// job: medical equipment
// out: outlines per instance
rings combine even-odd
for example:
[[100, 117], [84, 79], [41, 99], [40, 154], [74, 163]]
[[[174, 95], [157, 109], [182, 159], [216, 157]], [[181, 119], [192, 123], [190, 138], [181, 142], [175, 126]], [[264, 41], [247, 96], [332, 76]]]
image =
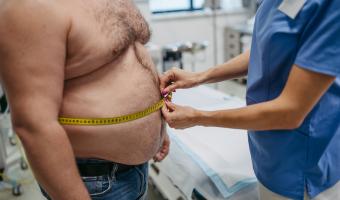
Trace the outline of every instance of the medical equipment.
[[162, 68], [162, 72], [166, 72], [167, 71], [173, 67], [178, 67], [181, 69], [183, 69], [183, 59], [182, 61], [183, 54], [179, 49], [177, 45], [166, 45], [162, 50], [163, 63]]
[[189, 53], [191, 56], [191, 71], [194, 72], [196, 71], [196, 62], [198, 61], [196, 55], [198, 53], [206, 50], [209, 44], [207, 41], [204, 41], [200, 42], [189, 42], [183, 43], [180, 47], [181, 50], [182, 48], [182, 52], [187, 53]]
[[242, 6], [248, 10], [249, 16], [253, 16], [256, 12], [258, 8], [259, 4], [259, 0], [242, 0]]
[[[248, 24], [242, 24], [231, 26], [225, 27], [224, 30], [224, 60], [227, 61], [233, 58], [250, 49], [251, 45], [253, 27], [250, 23]], [[234, 80], [242, 84], [246, 84], [248, 79], [244, 78], [239, 78]]]
[[200, 42], [186, 42], [167, 45], [163, 48], [162, 52], [163, 56], [163, 72], [165, 72], [173, 67], [178, 67], [183, 70], [183, 54], [188, 52], [191, 56], [191, 71], [195, 71], [195, 65], [197, 61], [196, 59], [196, 55], [198, 52], [205, 51], [208, 46], [208, 42], [207, 41], [204, 41]]
[[[257, 200], [257, 181], [253, 172], [249, 151], [246, 131], [229, 129], [217, 128], [194, 127], [186, 130], [176, 130], [168, 128], [168, 133], [171, 139], [171, 150], [169, 155], [162, 163], [151, 163], [150, 176], [152, 185], [167, 199], [172, 200], [182, 199], [185, 200], [193, 199], [234, 200]], [[245, 102], [237, 98], [229, 96], [207, 87], [203, 86], [187, 90], [178, 90], [172, 99], [177, 104], [189, 106], [204, 110], [209, 110], [226, 109], [244, 106]]]
[[12, 194], [15, 196], [20, 196], [22, 193], [22, 185], [19, 181], [12, 178], [9, 174], [9, 169], [19, 163], [22, 170], [27, 170], [28, 166], [20, 147], [16, 140], [16, 137], [12, 130], [8, 105], [6, 100], [5, 95], [2, 95], [1, 100], [1, 105], [0, 124], [0, 190], [8, 188], [12, 190]]

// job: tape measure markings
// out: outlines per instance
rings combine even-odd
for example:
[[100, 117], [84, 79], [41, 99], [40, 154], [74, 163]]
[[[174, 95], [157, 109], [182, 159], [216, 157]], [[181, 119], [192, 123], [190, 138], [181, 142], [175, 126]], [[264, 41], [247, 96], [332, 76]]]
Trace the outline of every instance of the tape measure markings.
[[165, 99], [170, 100], [171, 102], [172, 94], [168, 94], [170, 95], [165, 96], [162, 100], [146, 109], [146, 110], [131, 114], [118, 117], [106, 118], [76, 118], [60, 117], [59, 119], [59, 123], [63, 125], [78, 125], [89, 126], [108, 125], [112, 125], [124, 123], [136, 120], [147, 116], [157, 111], [163, 107], [165, 103]]

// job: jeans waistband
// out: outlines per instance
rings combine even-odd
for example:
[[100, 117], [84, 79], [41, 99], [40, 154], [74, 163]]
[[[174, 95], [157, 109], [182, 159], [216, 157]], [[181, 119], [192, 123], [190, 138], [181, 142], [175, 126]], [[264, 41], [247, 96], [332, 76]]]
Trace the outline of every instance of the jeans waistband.
[[108, 175], [117, 174], [126, 172], [135, 167], [137, 166], [135, 165], [126, 165], [109, 161], [97, 159], [77, 159], [77, 164], [80, 175], [83, 177], [101, 176]]

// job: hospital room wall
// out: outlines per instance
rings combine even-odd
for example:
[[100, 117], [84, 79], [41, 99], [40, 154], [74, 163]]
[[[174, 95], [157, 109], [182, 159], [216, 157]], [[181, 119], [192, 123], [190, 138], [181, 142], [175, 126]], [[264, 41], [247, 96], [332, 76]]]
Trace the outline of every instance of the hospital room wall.
[[[205, 53], [201, 53], [197, 54], [196, 71], [201, 71], [213, 66], [215, 61], [214, 54], [214, 40], [213, 21], [211, 13], [199, 13], [197, 14], [188, 14], [180, 16], [166, 17], [163, 18], [159, 17], [152, 17], [150, 23], [152, 31], [152, 43], [159, 45], [164, 45], [179, 42], [194, 41], [198, 42], [203, 41], [208, 41], [209, 45]], [[216, 24], [217, 40], [217, 64], [224, 63], [224, 28], [233, 24], [244, 23], [247, 19], [242, 12], [227, 13], [223, 12], [217, 16]], [[191, 68], [191, 56], [187, 55], [184, 59], [185, 69], [190, 70]]]
[[[149, 7], [148, 0], [135, 0], [137, 5], [146, 19], [149, 23], [152, 31], [152, 36], [151, 43], [160, 47], [164, 45], [171, 44], [179, 42], [194, 41], [198, 42], [203, 41], [207, 41], [209, 45], [205, 53], [201, 53], [197, 54], [197, 59], [195, 71], [202, 71], [214, 66], [215, 61], [214, 52], [214, 41], [213, 18], [211, 11], [200, 11], [192, 13], [176, 13], [156, 15], [152, 15]], [[224, 31], [225, 27], [236, 25], [241, 23], [244, 24], [249, 19], [245, 11], [241, 9], [235, 10], [223, 11], [219, 11], [216, 18], [217, 52], [217, 64], [225, 62], [224, 57]], [[184, 66], [186, 70], [191, 70], [191, 56], [187, 53], [184, 57]]]

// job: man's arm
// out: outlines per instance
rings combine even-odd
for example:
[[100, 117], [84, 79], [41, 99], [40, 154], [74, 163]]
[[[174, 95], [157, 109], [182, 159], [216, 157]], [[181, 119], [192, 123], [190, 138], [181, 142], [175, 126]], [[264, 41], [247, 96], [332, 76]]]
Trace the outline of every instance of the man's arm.
[[0, 12], [0, 77], [9, 101], [14, 129], [21, 140], [34, 173], [39, 182], [53, 199], [62, 200], [87, 200], [89, 196], [76, 168], [74, 154], [65, 131], [58, 121], [58, 117], [63, 95], [64, 74], [65, 66], [67, 33], [70, 27], [70, 21], [67, 16], [55, 1], [13, 1], [1, 1]]
[[299, 127], [308, 114], [334, 81], [335, 77], [309, 71], [294, 65], [286, 85], [281, 95], [277, 98], [271, 101], [257, 104], [242, 108], [236, 109], [208, 112], [210, 111], [200, 111], [187, 107], [178, 106], [171, 103], [167, 103], [168, 107], [172, 112], [169, 112], [167, 109], [163, 108], [163, 114], [171, 127], [176, 128], [186, 128], [197, 125], [222, 127], [239, 129], [254, 130], [275, 130], [294, 129]]
[[213, 83], [222, 81], [247, 75], [250, 55], [250, 51], [248, 50], [242, 54], [221, 65], [211, 68], [206, 71], [198, 73], [186, 72], [186, 71], [175, 68], [166, 72], [164, 75], [160, 76], [160, 90], [164, 93], [168, 93], [173, 91], [177, 89], [194, 87], [201, 84], [208, 83]]

